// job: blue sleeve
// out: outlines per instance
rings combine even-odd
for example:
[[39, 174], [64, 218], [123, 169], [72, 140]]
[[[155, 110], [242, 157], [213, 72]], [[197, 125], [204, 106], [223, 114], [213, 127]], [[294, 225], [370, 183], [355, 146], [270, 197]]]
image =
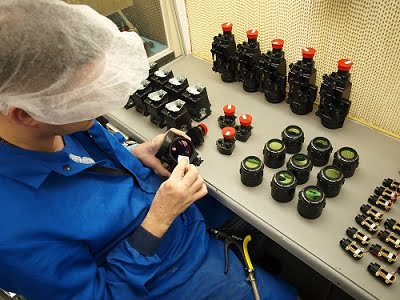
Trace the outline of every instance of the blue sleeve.
[[158, 272], [160, 261], [158, 255], [144, 256], [131, 245], [133, 239], [120, 242], [108, 255], [105, 264], [98, 267], [90, 251], [83, 242], [43, 241], [7, 244], [1, 243], [0, 248], [0, 287], [21, 294], [30, 300], [49, 299], [81, 300], [94, 299], [99, 300], [140, 299], [147, 298], [149, 294], [145, 284]]

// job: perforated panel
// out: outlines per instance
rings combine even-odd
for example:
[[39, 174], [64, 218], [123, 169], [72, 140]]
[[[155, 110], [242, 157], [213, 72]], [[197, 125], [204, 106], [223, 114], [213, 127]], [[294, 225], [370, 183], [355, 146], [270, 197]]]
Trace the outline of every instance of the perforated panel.
[[301, 47], [315, 47], [317, 51], [315, 58], [318, 75], [317, 86], [320, 86], [322, 75], [337, 70], [337, 61], [341, 58], [350, 58], [354, 63], [351, 73], [353, 85], [351, 97], [352, 105], [350, 113], [352, 117], [384, 131], [388, 131], [393, 135], [400, 136], [400, 20], [400, 1], [386, 0], [342, 0], [338, 1], [322, 0], [283, 1], [279, 0], [261, 1], [239, 0], [235, 1], [209, 0], [198, 1], [194, 0], [186, 0], [193, 54], [211, 61], [210, 49], [213, 36], [221, 32], [220, 24], [228, 21], [234, 24], [233, 31], [237, 43], [246, 40], [246, 31], [251, 28], [256, 28], [260, 31], [259, 40], [263, 53], [271, 48], [270, 41], [274, 38], [282, 38], [286, 41], [284, 48], [288, 64], [301, 58]]

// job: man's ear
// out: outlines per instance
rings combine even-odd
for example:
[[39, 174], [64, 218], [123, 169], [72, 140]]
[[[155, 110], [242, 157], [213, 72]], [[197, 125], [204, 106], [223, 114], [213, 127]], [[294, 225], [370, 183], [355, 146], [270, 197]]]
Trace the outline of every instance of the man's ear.
[[41, 123], [34, 119], [26, 112], [22, 109], [13, 107], [11, 107], [8, 112], [7, 117], [10, 121], [18, 124], [23, 126], [32, 127], [37, 127]]

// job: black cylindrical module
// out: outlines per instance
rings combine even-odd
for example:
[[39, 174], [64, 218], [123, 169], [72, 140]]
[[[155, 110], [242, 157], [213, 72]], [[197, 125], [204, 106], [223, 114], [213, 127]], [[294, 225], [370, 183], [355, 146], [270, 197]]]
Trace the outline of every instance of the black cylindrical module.
[[245, 185], [250, 187], [254, 187], [259, 185], [262, 183], [263, 179], [263, 169], [264, 165], [262, 161], [262, 160], [255, 156], [247, 156], [241, 163], [240, 170], [241, 178], [241, 182]]
[[308, 156], [310, 159], [313, 165], [316, 166], [320, 167], [325, 165], [328, 163], [330, 155], [333, 149], [331, 144], [329, 140], [327, 138], [323, 137], [317, 137], [312, 140], [311, 141], [307, 148], [308, 152]]
[[291, 201], [294, 197], [297, 182], [296, 178], [291, 172], [283, 170], [285, 171], [280, 171], [275, 174], [271, 182], [271, 195], [273, 199], [279, 202], [287, 202]]
[[282, 133], [281, 134], [282, 140], [286, 147], [286, 152], [290, 154], [293, 154], [298, 153], [301, 151], [304, 140], [304, 134], [301, 128], [297, 126], [293, 125], [289, 125], [291, 126], [286, 127]]
[[317, 186], [320, 187], [328, 198], [335, 197], [340, 193], [341, 187], [344, 183], [345, 180], [342, 172], [338, 167], [332, 166], [327, 166], [323, 168], [322, 168], [318, 174], [317, 177], [318, 181], [317, 182]]
[[311, 171], [313, 167], [310, 160], [309, 159], [306, 155], [300, 153], [292, 156], [287, 163], [287, 169], [294, 174], [297, 180], [297, 184], [300, 185], [305, 183], [309, 180], [309, 176]]
[[384, 179], [384, 181], [382, 183], [383, 186], [387, 187], [396, 192], [399, 194], [400, 194], [400, 182], [390, 178], [386, 178], [388, 179]]
[[286, 148], [284, 144], [281, 140], [277, 139], [270, 139], [265, 145], [263, 151], [264, 158], [264, 162], [267, 167], [275, 169], [278, 168], [282, 167], [284, 165], [286, 152]]
[[343, 147], [334, 153], [334, 159], [333, 164], [341, 169], [345, 178], [348, 178], [353, 176], [357, 167], [358, 167], [359, 163], [359, 157], [357, 151], [352, 148], [348, 147]]
[[323, 208], [324, 208], [326, 203], [326, 199], [323, 191], [319, 188], [315, 186], [308, 186], [304, 188], [299, 192], [299, 197], [297, 209], [298, 213], [303, 217], [309, 219], [314, 219], [319, 217], [322, 213]]
[[384, 224], [384, 227], [388, 229], [397, 233], [398, 234], [400, 234], [400, 221], [397, 221], [393, 219], [387, 219]]

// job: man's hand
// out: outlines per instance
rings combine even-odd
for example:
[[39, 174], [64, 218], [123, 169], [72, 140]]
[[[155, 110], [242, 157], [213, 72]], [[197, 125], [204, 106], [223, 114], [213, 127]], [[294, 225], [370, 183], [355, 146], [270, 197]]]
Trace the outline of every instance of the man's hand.
[[186, 210], [190, 205], [207, 194], [207, 188], [202, 177], [194, 165], [189, 165], [186, 159], [182, 159], [174, 169], [169, 179], [162, 184], [157, 192], [147, 215], [141, 225], [145, 230], [158, 237], [162, 237], [168, 229], [176, 217]]
[[[160, 134], [156, 136], [152, 139], [145, 142], [133, 148], [132, 153], [135, 156], [142, 162], [142, 164], [152, 169], [158, 173], [162, 176], [168, 177], [172, 174], [164, 167], [159, 159], [155, 157], [156, 154], [160, 148], [165, 137], [166, 133], [164, 134]], [[190, 140], [190, 138], [182, 131], [173, 128], [168, 131], [172, 131], [178, 135], [184, 136], [186, 138]]]

